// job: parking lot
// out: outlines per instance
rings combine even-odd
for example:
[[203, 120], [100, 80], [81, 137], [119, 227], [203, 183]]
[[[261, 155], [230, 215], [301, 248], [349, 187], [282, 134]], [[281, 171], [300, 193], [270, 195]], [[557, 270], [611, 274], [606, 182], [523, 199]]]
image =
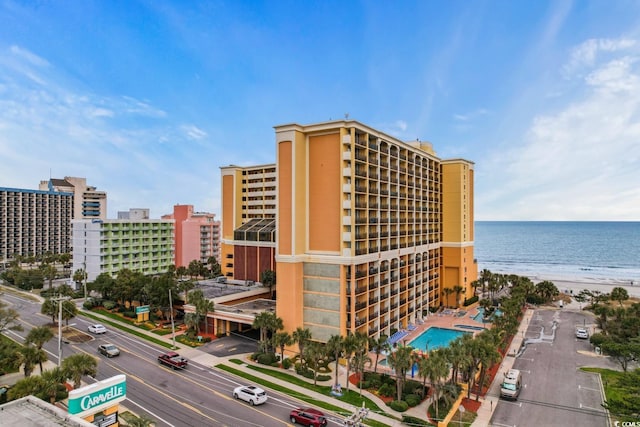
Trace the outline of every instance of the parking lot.
[[500, 400], [491, 419], [491, 426], [561, 426], [576, 425], [591, 427], [603, 427], [608, 425], [607, 415], [601, 405], [603, 401], [602, 387], [598, 375], [581, 371], [580, 368], [586, 366], [619, 369], [619, 366], [608, 359], [595, 354], [588, 340], [575, 338], [575, 327], [582, 326], [593, 332], [593, 318], [586, 313], [576, 311], [546, 309], [535, 312], [528, 326], [525, 339], [528, 343], [525, 350], [515, 361], [513, 367], [522, 371], [523, 387], [519, 399], [515, 402]]

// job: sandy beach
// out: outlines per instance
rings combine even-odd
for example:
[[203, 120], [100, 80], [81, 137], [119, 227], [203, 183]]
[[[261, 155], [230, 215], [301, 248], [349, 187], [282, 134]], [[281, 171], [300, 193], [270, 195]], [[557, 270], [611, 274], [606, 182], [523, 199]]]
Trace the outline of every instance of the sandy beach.
[[608, 280], [584, 278], [578, 278], [554, 276], [536, 275], [538, 276], [527, 276], [536, 284], [545, 280], [553, 282], [561, 292], [577, 294], [582, 290], [587, 289], [591, 291], [599, 291], [603, 293], [609, 293], [615, 287], [621, 287], [627, 290], [629, 296], [640, 298], [640, 283], [629, 281], [631, 280]]

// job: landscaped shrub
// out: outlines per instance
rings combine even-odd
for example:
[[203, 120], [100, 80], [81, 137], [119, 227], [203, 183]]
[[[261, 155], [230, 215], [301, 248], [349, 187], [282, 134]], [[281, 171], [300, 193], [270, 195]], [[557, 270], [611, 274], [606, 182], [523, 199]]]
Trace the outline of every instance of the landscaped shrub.
[[394, 400], [388, 404], [389, 407], [394, 410], [398, 412], [403, 412], [407, 410], [409, 406], [406, 401], [398, 401]]
[[[332, 377], [329, 375], [318, 375], [316, 379], [317, 381], [321, 382], [330, 380]], [[313, 379], [313, 376], [312, 377]]]
[[122, 315], [129, 318], [133, 318], [132, 319], [137, 317], [134, 311], [125, 311], [121, 314], [124, 314]]
[[421, 401], [421, 397], [415, 394], [409, 394], [404, 397], [404, 401], [408, 404], [409, 407], [414, 407], [418, 405]]
[[395, 379], [391, 378], [389, 374], [381, 374], [381, 377], [380, 377], [382, 384], [387, 384], [395, 387]]
[[412, 380], [407, 380], [404, 385], [403, 388], [402, 393], [403, 395], [416, 394], [421, 394], [423, 388], [422, 384], [416, 381]]
[[274, 353], [262, 353], [264, 354], [260, 354], [257, 358], [257, 362], [261, 364], [267, 365], [271, 365], [278, 360]]
[[402, 417], [402, 423], [407, 425], [414, 426], [430, 426], [431, 424], [425, 420], [416, 417], [404, 415]]
[[104, 300], [102, 304], [105, 309], [107, 310], [111, 310], [115, 308], [117, 304], [113, 301], [108, 300]]
[[292, 363], [291, 359], [287, 358], [282, 361], [282, 367], [285, 369], [289, 369], [291, 367]]
[[83, 302], [83, 308], [87, 310], [90, 310], [95, 307], [94, 303], [93, 301], [88, 299]]
[[529, 294], [531, 295], [527, 295], [526, 300], [527, 303], [537, 305], [543, 304], [545, 302], [544, 298], [539, 295], [535, 294]]
[[464, 300], [463, 305], [464, 306], [466, 307], [478, 301], [479, 297], [476, 295], [472, 297]]
[[378, 394], [381, 396], [386, 397], [390, 397], [394, 396], [396, 391], [395, 390], [394, 386], [390, 385], [391, 384], [384, 383], [378, 390]]

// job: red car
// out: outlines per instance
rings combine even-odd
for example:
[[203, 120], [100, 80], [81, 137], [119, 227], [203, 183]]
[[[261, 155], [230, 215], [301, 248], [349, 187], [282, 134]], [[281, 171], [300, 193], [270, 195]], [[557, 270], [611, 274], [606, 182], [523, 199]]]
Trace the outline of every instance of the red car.
[[298, 408], [291, 411], [290, 415], [290, 419], [293, 424], [297, 423], [305, 426], [318, 427], [323, 427], [327, 425], [327, 420], [322, 412], [318, 410], [311, 408], [302, 409]]

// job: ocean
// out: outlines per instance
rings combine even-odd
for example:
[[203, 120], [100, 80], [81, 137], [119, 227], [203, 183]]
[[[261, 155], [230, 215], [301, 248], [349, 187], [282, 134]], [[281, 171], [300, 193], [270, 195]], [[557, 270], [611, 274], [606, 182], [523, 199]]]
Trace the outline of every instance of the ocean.
[[640, 222], [604, 222], [476, 221], [475, 226], [475, 254], [478, 264], [479, 271], [486, 269], [498, 273], [509, 273], [532, 277], [605, 281], [640, 284]]

